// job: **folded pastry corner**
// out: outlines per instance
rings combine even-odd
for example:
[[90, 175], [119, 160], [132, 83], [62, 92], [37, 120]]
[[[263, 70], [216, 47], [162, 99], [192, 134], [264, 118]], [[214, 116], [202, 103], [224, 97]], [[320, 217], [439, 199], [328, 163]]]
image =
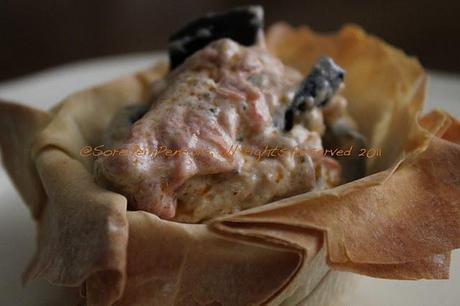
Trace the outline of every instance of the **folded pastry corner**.
[[[270, 227], [287, 226], [290, 231], [316, 230], [323, 233], [327, 248], [327, 263], [334, 269], [358, 273], [376, 277], [396, 279], [442, 279], [448, 277], [451, 250], [460, 247], [459, 183], [460, 179], [460, 143], [448, 141], [442, 137], [452, 137], [460, 132], [457, 120], [444, 113], [437, 111], [427, 115], [420, 120], [420, 127], [430, 140], [426, 146], [407, 153], [404, 159], [394, 167], [347, 184], [328, 190], [301, 195], [216, 220], [211, 226], [221, 232], [249, 236], [253, 235], [250, 231], [246, 232], [247, 224], [259, 224], [266, 229], [265, 233], [270, 233]], [[452, 124], [445, 125], [446, 117]]]
[[5, 101], [0, 101], [0, 127], [2, 132], [0, 134], [0, 149], [3, 163], [16, 188], [31, 211], [32, 215], [35, 219], [39, 218], [43, 209], [46, 196], [36, 170], [34, 162], [31, 156], [31, 149], [38, 133], [42, 129], [48, 124], [51, 119], [51, 114], [25, 106]]

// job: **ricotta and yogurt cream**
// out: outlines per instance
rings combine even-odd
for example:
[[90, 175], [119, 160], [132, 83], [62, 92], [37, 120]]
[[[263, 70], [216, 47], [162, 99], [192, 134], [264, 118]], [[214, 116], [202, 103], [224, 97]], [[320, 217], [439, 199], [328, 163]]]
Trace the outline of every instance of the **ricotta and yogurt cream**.
[[338, 162], [322, 153], [322, 137], [327, 131], [325, 114], [332, 114], [335, 121], [346, 117], [346, 100], [336, 93], [341, 89], [344, 72], [328, 58], [320, 58], [307, 79], [294, 69], [286, 66], [268, 51], [259, 35], [258, 42], [251, 46], [245, 46], [230, 38], [218, 38], [186, 58], [163, 78], [152, 85], [152, 96], [148, 107], [142, 106], [125, 109], [115, 116], [107, 132], [107, 144], [130, 153], [101, 157], [95, 162], [98, 179], [129, 198], [129, 209], [150, 211], [162, 218], [192, 223], [205, 221], [213, 217], [265, 204], [275, 200], [317, 189], [328, 188], [339, 184], [341, 167]]

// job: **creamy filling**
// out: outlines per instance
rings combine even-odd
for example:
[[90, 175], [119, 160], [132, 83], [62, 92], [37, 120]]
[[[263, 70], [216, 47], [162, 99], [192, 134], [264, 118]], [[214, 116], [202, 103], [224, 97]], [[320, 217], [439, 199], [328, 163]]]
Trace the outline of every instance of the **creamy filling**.
[[[128, 197], [130, 209], [149, 211], [163, 218], [187, 222], [202, 222], [213, 217], [265, 204], [277, 199], [317, 189], [329, 188], [338, 184], [340, 180], [340, 166], [335, 160], [323, 156], [321, 137], [324, 133], [326, 120], [339, 120], [346, 116], [346, 100], [339, 96], [333, 98], [326, 111], [317, 107], [303, 114], [303, 120], [296, 122], [291, 130], [285, 132], [277, 126], [303, 77], [298, 72], [285, 66], [262, 46], [244, 47], [228, 39], [221, 39], [210, 44], [205, 48], [197, 52], [159, 82], [155, 82], [150, 109], [131, 126], [129, 118], [136, 117], [137, 109], [125, 110], [115, 117], [107, 134], [107, 144], [128, 151], [130, 154], [101, 157], [96, 161], [97, 178]], [[329, 119], [322, 116], [330, 113]]]

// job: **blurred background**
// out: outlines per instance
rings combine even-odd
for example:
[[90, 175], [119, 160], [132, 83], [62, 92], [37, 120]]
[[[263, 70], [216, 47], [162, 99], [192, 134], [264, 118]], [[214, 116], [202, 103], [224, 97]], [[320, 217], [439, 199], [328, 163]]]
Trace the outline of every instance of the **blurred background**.
[[410, 54], [418, 56], [424, 66], [433, 69], [460, 73], [460, 1], [430, 0], [343, 1], [339, 0], [306, 1], [286, 0], [248, 1], [212, 0], [177, 1], [165, 0], [99, 0], [95, 1], [75, 0], [0, 0], [0, 81], [13, 78], [46, 68], [82, 59], [133, 52], [150, 51], [166, 48], [168, 35], [186, 22], [209, 11], [219, 11], [234, 6], [258, 3], [265, 7], [267, 25], [279, 20], [285, 20], [295, 25], [306, 24], [318, 31], [335, 31], [344, 23], [351, 22], [361, 25], [368, 31], [381, 37], [392, 44], [400, 47]]

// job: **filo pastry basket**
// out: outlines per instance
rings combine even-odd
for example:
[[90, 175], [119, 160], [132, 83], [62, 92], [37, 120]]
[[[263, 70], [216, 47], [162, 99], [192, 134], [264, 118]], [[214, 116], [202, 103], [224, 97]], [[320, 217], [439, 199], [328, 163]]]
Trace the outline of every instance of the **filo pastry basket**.
[[285, 24], [278, 24], [268, 29], [267, 47], [286, 64], [306, 73], [320, 55], [330, 56], [347, 71], [347, 85], [343, 95], [349, 100], [349, 111], [371, 148], [381, 148], [381, 157], [367, 159], [367, 177], [327, 190], [310, 192], [230, 215], [213, 219], [208, 224], [184, 224], [160, 219], [156, 215], [142, 211], [128, 211], [126, 197], [96, 185], [92, 172], [94, 159], [80, 155], [81, 148], [88, 145], [98, 146], [112, 116], [123, 107], [146, 101], [151, 82], [167, 73], [167, 65], [158, 63], [143, 71], [71, 95], [48, 112], [6, 102], [0, 104], [0, 116], [2, 155], [5, 167], [30, 210], [38, 226], [38, 249], [24, 276], [25, 280], [43, 278], [58, 286], [81, 286], [85, 305], [339, 305], [342, 294], [348, 292], [352, 282], [345, 271], [376, 277], [394, 279], [441, 279], [448, 278], [450, 251], [460, 246], [460, 123], [440, 109], [421, 116], [425, 94], [426, 76], [418, 61], [354, 26], [345, 26], [336, 34], [318, 34], [305, 27], [293, 28]]

